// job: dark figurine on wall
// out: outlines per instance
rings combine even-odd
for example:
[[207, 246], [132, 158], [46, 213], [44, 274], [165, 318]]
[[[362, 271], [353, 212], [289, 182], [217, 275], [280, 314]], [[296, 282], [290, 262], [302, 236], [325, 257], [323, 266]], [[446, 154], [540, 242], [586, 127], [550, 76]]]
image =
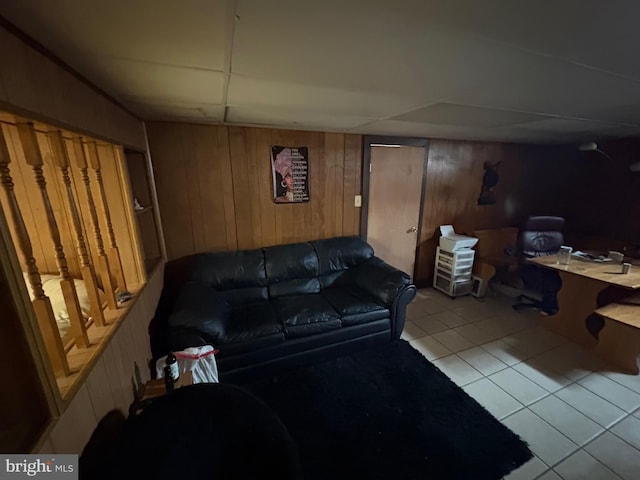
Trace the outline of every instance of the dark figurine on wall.
[[480, 195], [478, 199], [478, 205], [492, 205], [496, 203], [495, 196], [493, 190], [498, 183], [499, 179], [498, 168], [501, 162], [492, 163], [488, 162], [484, 162], [484, 168], [485, 172], [483, 178], [483, 183]]

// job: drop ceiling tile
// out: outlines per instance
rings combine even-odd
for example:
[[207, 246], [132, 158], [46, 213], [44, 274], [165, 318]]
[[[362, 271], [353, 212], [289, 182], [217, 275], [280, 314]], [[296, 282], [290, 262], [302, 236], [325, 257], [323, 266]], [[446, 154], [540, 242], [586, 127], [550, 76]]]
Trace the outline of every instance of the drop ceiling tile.
[[621, 125], [611, 123], [565, 118], [551, 118], [531, 122], [524, 124], [518, 125], [519, 128], [525, 130], [529, 129], [544, 132], [567, 133], [587, 133], [600, 132], [621, 127]]
[[[638, 55], [637, 46], [638, 41], [637, 26], [637, 20], [640, 12], [631, 13], [628, 8], [636, 9], [640, 6], [639, 2], [629, 2], [624, 10], [627, 15], [620, 14], [623, 10], [618, 10], [616, 22], [631, 22], [635, 24], [632, 31], [618, 26], [611, 28], [603, 21], [601, 25], [601, 31], [607, 31], [606, 35], [597, 35], [597, 41], [591, 44], [581, 52], [571, 57], [576, 62], [621, 75], [636, 80], [640, 80], [640, 66], [637, 60]], [[607, 8], [611, 14], [613, 9]]]
[[345, 88], [350, 90], [395, 93], [400, 92], [417, 100], [423, 105], [458, 94], [462, 89], [481, 86], [509, 78], [512, 72], [519, 72], [532, 55], [491, 41], [487, 41], [429, 23], [415, 14], [416, 2], [404, 3], [328, 0], [321, 2], [309, 2], [273, 1], [245, 0], [238, 5], [238, 16], [234, 37], [232, 73], [297, 83]]
[[618, 103], [610, 104], [609, 105], [589, 106], [585, 107], [582, 116], [590, 119], [608, 122], [627, 124], [640, 125], [640, 101], [633, 102], [629, 101], [622, 104]]
[[302, 109], [312, 109], [319, 112], [335, 113], [376, 118], [388, 117], [416, 107], [416, 101], [398, 92], [394, 94], [378, 94], [361, 90], [350, 90], [342, 88], [322, 86], [285, 81], [267, 80], [232, 74], [230, 80], [227, 104], [233, 107], [258, 107]]
[[351, 132], [360, 134], [410, 136], [422, 138], [433, 138], [480, 141], [501, 141], [513, 143], [562, 143], [562, 139], [554, 138], [547, 132], [540, 132], [528, 130], [519, 130], [515, 127], [482, 128], [418, 123], [395, 120], [384, 120], [371, 123], [352, 129]]
[[[178, 4], [173, 0], [111, 0], [107, 2], [94, 1], [56, 0], [54, 5], [48, 0], [25, 0], [17, 2], [2, 2], [0, 9], [3, 16], [45, 45], [55, 53], [65, 59], [70, 52], [80, 52], [142, 60], [152, 62], [222, 70], [225, 62], [225, 45], [229, 24], [229, 1], [183, 0]], [[77, 63], [78, 70], [83, 72], [82, 65]]]
[[423, 123], [484, 127], [492, 127], [529, 122], [549, 118], [541, 115], [469, 106], [441, 102], [394, 117], [394, 120], [398, 120]]
[[498, 82], [488, 87], [472, 89], [448, 101], [455, 103], [551, 115], [585, 118], [586, 113], [599, 109], [640, 103], [640, 84], [632, 81], [586, 67], [572, 64], [554, 59], [539, 59], [530, 60], [530, 65], [522, 69], [518, 77], [502, 82]]
[[567, 132], [544, 130], [539, 130], [524, 128], [520, 125], [513, 126], [479, 129], [475, 133], [474, 138], [479, 140], [494, 141], [502, 141], [514, 143], [528, 143], [557, 144], [590, 141], [594, 138], [590, 132]]
[[356, 133], [374, 135], [388, 135], [407, 136], [425, 138], [441, 138], [464, 139], [475, 129], [467, 127], [458, 127], [442, 125], [436, 125], [426, 124], [396, 120], [383, 120], [369, 123], [352, 129], [351, 132]]
[[150, 102], [153, 103], [172, 103], [183, 102], [217, 104], [222, 102], [224, 76], [222, 72], [200, 69], [187, 68], [101, 57], [96, 59], [94, 57], [92, 66], [93, 78], [100, 78], [100, 83], [112, 93], [120, 97], [132, 96], [158, 100], [162, 98], [163, 102]]
[[306, 128], [311, 129], [320, 129], [328, 131], [340, 131], [350, 129], [363, 124], [371, 122], [373, 119], [365, 117], [341, 115], [342, 114], [319, 113], [313, 110], [304, 110], [284, 109], [257, 107], [227, 107], [226, 121], [229, 123], [246, 124], [269, 125], [302, 129]]
[[629, 44], [628, 37], [637, 35], [637, 19], [640, 14], [640, 6], [636, 1], [614, 0], [605, 3], [600, 0], [573, 0], [532, 2], [507, 0], [486, 0], [481, 2], [466, 0], [444, 0], [440, 1], [423, 2], [415, 8], [414, 15], [427, 21], [464, 33], [490, 39], [520, 48], [563, 58], [570, 58], [595, 49], [614, 50]]
[[224, 115], [224, 107], [220, 105], [198, 104], [183, 104], [179, 105], [165, 104], [158, 104], [140, 103], [131, 98], [127, 98], [126, 104], [145, 120], [159, 120], [188, 119], [192, 121], [222, 122]]
[[640, 126], [624, 126], [622, 127], [618, 127], [606, 130], [607, 131], [598, 132], [597, 136], [594, 136], [594, 138], [619, 138], [635, 136], [640, 136]]

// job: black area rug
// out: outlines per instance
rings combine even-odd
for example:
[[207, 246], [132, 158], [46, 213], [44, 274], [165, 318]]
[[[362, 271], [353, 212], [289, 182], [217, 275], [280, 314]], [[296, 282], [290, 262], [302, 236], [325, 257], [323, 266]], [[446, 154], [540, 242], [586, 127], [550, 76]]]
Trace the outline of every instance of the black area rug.
[[499, 479], [529, 460], [533, 456], [524, 442], [495, 418], [406, 342], [402, 340], [375, 350], [367, 350], [243, 385], [276, 411], [297, 443], [306, 480], [413, 479]]

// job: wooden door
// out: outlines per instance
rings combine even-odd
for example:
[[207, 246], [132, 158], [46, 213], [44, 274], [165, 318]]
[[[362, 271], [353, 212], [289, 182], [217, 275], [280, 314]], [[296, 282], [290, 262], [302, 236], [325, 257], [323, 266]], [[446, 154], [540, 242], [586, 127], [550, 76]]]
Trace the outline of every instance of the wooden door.
[[407, 273], [413, 277], [416, 251], [425, 151], [423, 147], [379, 147], [371, 147], [371, 173], [370, 171], [367, 229], [367, 240], [375, 250], [376, 255], [391, 265]]

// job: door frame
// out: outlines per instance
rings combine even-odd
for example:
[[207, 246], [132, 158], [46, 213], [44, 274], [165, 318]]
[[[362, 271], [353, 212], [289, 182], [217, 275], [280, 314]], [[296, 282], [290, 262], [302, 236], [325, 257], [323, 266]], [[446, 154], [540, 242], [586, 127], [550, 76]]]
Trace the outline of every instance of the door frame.
[[[428, 158], [429, 152], [429, 140], [424, 138], [369, 135], [363, 136], [363, 159], [362, 182], [362, 206], [360, 228], [360, 237], [367, 241], [367, 236], [369, 205], [370, 181], [371, 151], [372, 146], [379, 144], [420, 147], [424, 147], [423, 175], [422, 177], [417, 236], [416, 237], [416, 258], [417, 256], [417, 250], [422, 232], [422, 221], [424, 209], [424, 204]], [[414, 279], [417, 263], [414, 263], [414, 271], [410, 273]]]

